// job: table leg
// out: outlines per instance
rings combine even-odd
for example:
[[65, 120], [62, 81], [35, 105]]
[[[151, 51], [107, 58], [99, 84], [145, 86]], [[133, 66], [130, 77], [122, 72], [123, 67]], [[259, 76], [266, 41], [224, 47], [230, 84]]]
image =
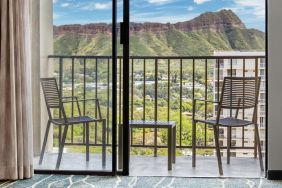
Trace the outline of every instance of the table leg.
[[168, 170], [172, 170], [172, 155], [173, 157], [172, 150], [172, 137], [173, 139], [172, 133], [172, 129], [170, 126], [168, 129]]
[[193, 120], [192, 125], [192, 167], [196, 167], [196, 124]]
[[173, 127], [173, 134], [172, 141], [173, 145], [172, 143], [173, 151], [173, 156], [172, 163], [174, 163], [175, 165], [176, 159], [176, 127], [177, 126]]
[[86, 123], [86, 161], [89, 162], [89, 136], [90, 138], [89, 131], [89, 123]]
[[157, 157], [157, 136], [158, 136], [157, 132], [157, 128], [153, 129], [155, 130], [154, 133], [154, 157]]

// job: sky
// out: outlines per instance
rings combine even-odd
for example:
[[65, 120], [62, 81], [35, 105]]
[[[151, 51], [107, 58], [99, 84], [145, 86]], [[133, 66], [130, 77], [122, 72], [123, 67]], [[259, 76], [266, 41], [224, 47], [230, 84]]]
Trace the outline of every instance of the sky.
[[[190, 20], [198, 16], [202, 13], [209, 11], [210, 12], [215, 12], [224, 9], [231, 9], [238, 15], [248, 28], [255, 28], [264, 31], [265, 29], [265, 0], [130, 0], [130, 22], [150, 22], [173, 23]], [[53, 0], [54, 11], [53, 15], [54, 23], [55, 25], [74, 24], [101, 23], [111, 23], [112, 0]], [[118, 21], [121, 21], [122, 15], [122, 0], [118, 0]]]

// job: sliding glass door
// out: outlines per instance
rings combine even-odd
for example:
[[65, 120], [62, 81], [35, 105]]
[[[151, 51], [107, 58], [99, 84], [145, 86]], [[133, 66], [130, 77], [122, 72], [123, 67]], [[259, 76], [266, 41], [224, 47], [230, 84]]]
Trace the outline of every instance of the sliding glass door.
[[[42, 81], [47, 81], [41, 92], [39, 110], [41, 115], [39, 124], [34, 126], [34, 157], [35, 169], [39, 172], [58, 172], [104, 174], [129, 174], [130, 169], [136, 173], [130, 175], [169, 175], [208, 176], [210, 171], [202, 171], [198, 168], [192, 168], [191, 162], [192, 144], [192, 123], [193, 99], [199, 98], [211, 101], [219, 99], [224, 77], [262, 77], [259, 108], [257, 113], [260, 135], [265, 134], [265, 72], [267, 63], [265, 57], [265, 37], [262, 24], [255, 24], [233, 6], [231, 1], [190, 1], [180, 0], [176, 1], [164, 0], [114, 0], [110, 1], [94, 0], [47, 0], [53, 8], [52, 18], [46, 25], [50, 25], [48, 31], [53, 31], [53, 41], [51, 47], [54, 52], [49, 54], [41, 72]], [[231, 147], [231, 153], [227, 154], [225, 149], [220, 150], [223, 158], [229, 156], [246, 168], [244, 177], [249, 174], [248, 169], [254, 169], [254, 177], [261, 173], [259, 166], [254, 163], [252, 167], [245, 158], [253, 156], [257, 157], [258, 152], [255, 146], [259, 142], [254, 134], [254, 127], [250, 126], [246, 128], [234, 128], [231, 135], [224, 127], [219, 130], [219, 140], [222, 148]], [[209, 169], [214, 169], [213, 174], [217, 174], [213, 130], [204, 123], [197, 128], [197, 155], [203, 159], [203, 165], [215, 162]], [[143, 127], [135, 130], [129, 129], [129, 120], [139, 120], [145, 122], [174, 122], [176, 126], [176, 135], [169, 135], [166, 129]], [[196, 110], [203, 118], [216, 117], [217, 106], [203, 101]], [[172, 168], [167, 166], [170, 153], [168, 151], [170, 136], [176, 145], [177, 162]], [[242, 170], [235, 169], [231, 164], [227, 174], [242, 174]], [[238, 115], [246, 119], [251, 119], [245, 110]], [[226, 111], [221, 115], [227, 117], [230, 113]], [[186, 171], [176, 170], [178, 165]], [[245, 5], [249, 10], [254, 10], [252, 6]], [[248, 12], [249, 17], [256, 11]], [[264, 10], [264, 6], [259, 5], [260, 10]], [[48, 81], [49, 77], [56, 78]], [[266, 141], [262, 138], [262, 145]], [[225, 7], [231, 7], [228, 11]], [[226, 140], [231, 137], [231, 141]]]
[[86, 1], [74, 0], [70, 1], [66, 0], [55, 1], [49, 0], [49, 5], [53, 4], [53, 16], [53, 20], [48, 20], [53, 31], [53, 42], [54, 54], [48, 54], [47, 62], [49, 73], [45, 72], [40, 76], [42, 88], [41, 99], [41, 106], [37, 110], [41, 110], [41, 124], [34, 127], [34, 133], [35, 143], [41, 143], [34, 147], [34, 161], [36, 172], [46, 172], [57, 173], [66, 172], [72, 174], [116, 174], [116, 147], [117, 105], [117, 23], [117, 0], [108, 1], [106, 2], [102, 1], [84, 0]]
[[[252, 4], [247, 4], [233, 1], [159, 0], [124, 0], [123, 9], [123, 22], [121, 26], [121, 41], [123, 45], [123, 59], [122, 76], [123, 100], [120, 104], [123, 114], [119, 123], [123, 124], [123, 134], [120, 138], [123, 142], [122, 160], [123, 164], [122, 169], [124, 174], [128, 174], [130, 169], [132, 176], [162, 175], [201, 176], [209, 176], [212, 169], [212, 174], [218, 174], [215, 151], [215, 139], [213, 129], [206, 124], [202, 123], [197, 127], [196, 144], [198, 158], [203, 159], [200, 164], [206, 166], [212, 162], [207, 171], [192, 167], [192, 114], [193, 110], [204, 119], [215, 119], [217, 114], [217, 105], [207, 102], [199, 103], [197, 107], [193, 108], [193, 100], [198, 98], [210, 101], [219, 101], [224, 77], [261, 77], [261, 83], [259, 108], [255, 118], [259, 125], [260, 143], [264, 146], [266, 129], [265, 112], [265, 92], [266, 72], [264, 20], [265, 5], [263, 1]], [[225, 127], [220, 127], [219, 134], [219, 143], [222, 148], [220, 153], [223, 159], [232, 156], [232, 161], [240, 163], [245, 170], [238, 170], [235, 165], [229, 164], [224, 176], [250, 176], [259, 177], [262, 173], [260, 166], [255, 163], [248, 163], [250, 157], [258, 157], [258, 141], [254, 133], [254, 126], [232, 128], [230, 132]], [[128, 124], [129, 120], [161, 122], [176, 122], [176, 133], [175, 137], [177, 160], [171, 171], [167, 170], [169, 136], [166, 129], [143, 128], [129, 130]], [[239, 111], [238, 118], [246, 120], [252, 119], [252, 114], [246, 110]], [[234, 113], [227, 110], [222, 112], [222, 117], [228, 117]], [[250, 17], [256, 17], [256, 22], [251, 22]], [[230, 146], [230, 153], [225, 149]], [[243, 9], [248, 11], [243, 13]]]

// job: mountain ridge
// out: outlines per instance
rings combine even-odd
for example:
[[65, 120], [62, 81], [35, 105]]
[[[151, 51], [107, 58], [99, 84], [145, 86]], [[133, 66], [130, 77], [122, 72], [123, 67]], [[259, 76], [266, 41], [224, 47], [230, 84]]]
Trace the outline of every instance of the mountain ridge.
[[[171, 29], [176, 29], [181, 30], [186, 32], [195, 31], [207, 30], [214, 31], [225, 31], [229, 29], [237, 27], [239, 28], [246, 29], [245, 25], [235, 13], [231, 10], [222, 10], [218, 12], [207, 12], [200, 15], [191, 20], [182, 22], [172, 23], [167, 23], [149, 22], [139, 23], [131, 22], [130, 27], [131, 32], [135, 32], [146, 31], [144, 32], [152, 31], [154, 32], [159, 31], [163, 31]], [[57, 26], [54, 26], [54, 32], [55, 36], [61, 34], [65, 33], [86, 34], [98, 34], [96, 33], [110, 34], [112, 28], [111, 24], [103, 23], [91, 23], [83, 25], [79, 24], [73, 24]], [[119, 24], [118, 29], [119, 31]]]
[[[206, 12], [191, 20], [182, 22], [172, 23], [154, 23], [150, 22], [140, 23], [130, 23], [131, 43], [131, 55], [211, 55], [215, 51], [251, 51], [264, 50], [265, 46], [265, 34], [257, 29], [248, 29], [239, 17], [231, 10], [223, 10], [216, 12]], [[74, 55], [111, 55], [111, 36], [112, 28], [111, 24], [99, 23], [82, 25], [78, 24], [57, 26], [54, 26], [54, 38], [55, 54]], [[117, 52], [121, 55], [122, 48], [119, 44]], [[119, 33], [119, 25], [118, 30]]]

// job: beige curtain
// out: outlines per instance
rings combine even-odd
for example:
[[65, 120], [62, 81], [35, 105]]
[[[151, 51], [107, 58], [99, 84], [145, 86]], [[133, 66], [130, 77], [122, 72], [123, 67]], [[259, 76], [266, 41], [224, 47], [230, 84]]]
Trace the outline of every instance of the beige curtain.
[[0, 22], [1, 26], [0, 35], [0, 101], [0, 179], [20, 179], [33, 177], [33, 166], [32, 159], [33, 155], [32, 144], [32, 129], [31, 88], [30, 71], [31, 63], [30, 59], [29, 26], [29, 0], [0, 0]]

